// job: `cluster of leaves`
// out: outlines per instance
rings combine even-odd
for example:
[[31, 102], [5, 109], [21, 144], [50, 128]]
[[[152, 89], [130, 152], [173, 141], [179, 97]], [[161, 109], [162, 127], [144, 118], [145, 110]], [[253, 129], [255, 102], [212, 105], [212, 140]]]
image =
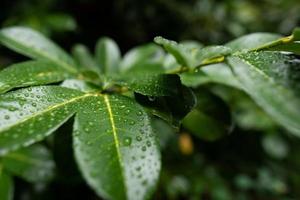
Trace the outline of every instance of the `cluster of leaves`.
[[[296, 55], [300, 52], [300, 31], [296, 28], [291, 36], [283, 37], [275, 34], [257, 33], [244, 36], [221, 46], [203, 46], [195, 42], [178, 43], [159, 37], [155, 38], [155, 42], [163, 47], [168, 53], [164, 52], [158, 45], [150, 44], [134, 48], [122, 57], [117, 44], [109, 38], [102, 38], [97, 42], [93, 56], [83, 44], [75, 45], [71, 56], [40, 33], [26, 27], [11, 27], [0, 30], [0, 42], [7, 47], [33, 59], [7, 67], [0, 72], [0, 186], [0, 193], [4, 199], [11, 199], [13, 186], [10, 176], [19, 176], [28, 181], [47, 181], [52, 177], [54, 164], [47, 149], [39, 144], [31, 145], [45, 139], [67, 121], [74, 117], [73, 132], [73, 149], [77, 164], [86, 182], [100, 196], [107, 199], [149, 199], [156, 188], [161, 168], [161, 159], [158, 138], [159, 136], [162, 149], [167, 136], [162, 130], [179, 131], [187, 131], [199, 138], [212, 141], [232, 131], [234, 122], [251, 127], [262, 128], [280, 125], [296, 136], [300, 136], [300, 72], [299, 60]], [[238, 102], [234, 108], [229, 108], [225, 102], [235, 98], [233, 92], [226, 93], [223, 85], [248, 94], [243, 102]], [[183, 153], [189, 154], [193, 149], [188, 135], [183, 134], [180, 140]], [[259, 107], [243, 116], [246, 120], [241, 119], [240, 112], [232, 116], [231, 110], [238, 109], [247, 110], [253, 102], [248, 100], [249, 96]], [[206, 175], [208, 179], [217, 176], [209, 169]], [[31, 174], [40, 170], [39, 176], [33, 179]], [[210, 83], [216, 84], [211, 88], [201, 88]], [[257, 116], [261, 117], [266, 123], [259, 124]]]

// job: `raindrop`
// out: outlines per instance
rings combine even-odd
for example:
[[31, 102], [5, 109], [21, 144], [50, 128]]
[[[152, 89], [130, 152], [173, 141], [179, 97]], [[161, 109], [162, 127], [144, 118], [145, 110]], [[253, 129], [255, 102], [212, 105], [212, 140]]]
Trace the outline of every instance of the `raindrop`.
[[139, 141], [143, 140], [142, 139], [142, 137], [140, 136], [136, 136], [136, 140]]
[[146, 143], [149, 148], [151, 146], [151, 142], [149, 141], [146, 142]]
[[92, 126], [95, 124], [92, 122], [88, 122], [89, 125]]
[[148, 96], [149, 101], [155, 101], [156, 97], [150, 96]]
[[10, 119], [10, 116], [6, 115], [3, 117], [7, 120]]
[[136, 171], [140, 171], [141, 169], [140, 165], [139, 167], [136, 168]]
[[10, 106], [9, 111], [15, 111], [18, 110], [14, 107], [11, 107]]
[[130, 137], [126, 137], [124, 140], [124, 145], [126, 146], [130, 146], [132, 142], [132, 139]]
[[146, 149], [146, 146], [143, 146], [142, 149], [142, 151], [146, 151], [147, 147]]

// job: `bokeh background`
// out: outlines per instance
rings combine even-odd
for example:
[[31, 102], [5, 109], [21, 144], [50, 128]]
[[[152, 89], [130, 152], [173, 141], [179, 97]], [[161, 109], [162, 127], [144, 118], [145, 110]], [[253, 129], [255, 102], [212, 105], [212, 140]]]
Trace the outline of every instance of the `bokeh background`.
[[[107, 1], [95, 0], [0, 0], [0, 27], [15, 25], [26, 25], [42, 32], [69, 51], [75, 43], [86, 44], [92, 51], [98, 38], [102, 36], [108, 36], [114, 39], [119, 45], [123, 53], [135, 46], [151, 42], [155, 36], [160, 35], [166, 38], [178, 41], [187, 40], [196, 40], [206, 45], [211, 44], [221, 44], [245, 34], [253, 32], [272, 32], [286, 35], [290, 33], [293, 28], [300, 25], [300, 0], [150, 0], [111, 0]], [[207, 136], [199, 137], [194, 136], [186, 130], [177, 133], [161, 121], [157, 121], [156, 125], [160, 135], [163, 157], [163, 168], [159, 185], [153, 199], [230, 200], [293, 200], [300, 199], [300, 139], [292, 136], [276, 124], [246, 95], [239, 91], [222, 86], [209, 85], [209, 89], [223, 101], [215, 103], [217, 109], [225, 102], [227, 106], [222, 106], [223, 110], [216, 110], [216, 116], [221, 116], [228, 111], [223, 107], [227, 107], [234, 119], [233, 132], [222, 137]], [[16, 178], [16, 194], [15, 199], [30, 200], [49, 199], [63, 200], [88, 199], [100, 199], [86, 186], [77, 169], [72, 155], [70, 131], [67, 123], [55, 133], [59, 139], [53, 138], [51, 143], [57, 167], [57, 174], [54, 180], [49, 183], [30, 184]], [[26, 59], [0, 46], [0, 69], [12, 63]]]

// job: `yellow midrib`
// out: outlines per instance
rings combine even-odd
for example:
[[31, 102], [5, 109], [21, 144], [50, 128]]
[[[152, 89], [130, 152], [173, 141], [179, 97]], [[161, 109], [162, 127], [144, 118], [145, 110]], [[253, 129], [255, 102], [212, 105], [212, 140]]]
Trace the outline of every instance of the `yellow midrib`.
[[[113, 116], [113, 111], [112, 113], [111, 105], [109, 99], [110, 98], [106, 95], [104, 95], [104, 100], [108, 111], [109, 117], [111, 123], [114, 139], [116, 145], [118, 161], [119, 161], [120, 165], [121, 177], [122, 175], [124, 182], [125, 180], [125, 178], [124, 173], [122, 167], [122, 158], [120, 150], [120, 144], [118, 139], [117, 132]], [[125, 188], [124, 192], [126, 193], [126, 187], [127, 187], [125, 182], [123, 183]]]
[[30, 117], [25, 118], [17, 123], [7, 127], [1, 130], [0, 128], [0, 133], [8, 130], [15, 126], [16, 126], [25, 122], [40, 115], [44, 114], [50, 111], [65, 105], [87, 97], [94, 96], [96, 95], [97, 97], [97, 94], [86, 94], [82, 96], [78, 96], [69, 100], [70, 101], [65, 101], [61, 103], [57, 104], [46, 109], [41, 112], [38, 112], [34, 114], [29, 116]]

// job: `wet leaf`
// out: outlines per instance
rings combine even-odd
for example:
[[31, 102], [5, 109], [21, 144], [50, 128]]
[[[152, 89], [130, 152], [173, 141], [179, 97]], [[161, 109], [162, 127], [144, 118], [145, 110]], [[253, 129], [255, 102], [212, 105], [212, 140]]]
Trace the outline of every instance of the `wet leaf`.
[[276, 34], [266, 33], [252, 33], [238, 38], [231, 41], [226, 44], [226, 46], [231, 48], [234, 51], [249, 51], [247, 50], [258, 48], [271, 42], [273, 42], [281, 38], [281, 36]]
[[29, 28], [23, 27], [11, 27], [7, 28], [1, 29], [0, 34], [0, 42], [7, 47], [17, 52], [32, 58], [41, 60], [41, 59], [50, 61], [73, 73], [76, 72], [75, 64], [73, 60], [67, 53], [54, 43], [48, 39], [40, 33]]
[[178, 63], [182, 66], [190, 66], [192, 65], [191, 60], [190, 49], [187, 47], [174, 41], [165, 39], [166, 38], [160, 37], [155, 37], [154, 42], [164, 47], [165, 50], [169, 53], [174, 56]]
[[72, 76], [71, 74], [55, 64], [45, 61], [29, 61], [25, 62], [19, 63], [8, 67], [1, 71], [0, 72], [0, 93], [3, 93], [15, 88], [29, 86], [40, 85], [58, 82], [68, 78]]
[[296, 135], [300, 136], [300, 98], [299, 100], [300, 92], [300, 77], [299, 73], [300, 67], [298, 59], [290, 55], [282, 54], [278, 52], [249, 52], [244, 54], [240, 54], [237, 56], [229, 57], [228, 61], [244, 89], [256, 102], [259, 105], [276, 121]]
[[156, 97], [157, 96], [169, 96], [176, 95], [178, 91], [178, 86], [180, 86], [181, 85], [179, 76], [174, 74], [153, 74], [142, 72], [138, 73], [134, 73], [125, 75], [122, 76], [123, 80], [117, 81], [117, 83], [128, 88], [133, 91], [144, 95]]
[[2, 163], [5, 169], [9, 171], [12, 174], [20, 177], [30, 182], [45, 182], [49, 181], [53, 178], [54, 174], [54, 167], [55, 165], [53, 159], [52, 161], [52, 156], [48, 149], [41, 145], [35, 144], [35, 145], [12, 152], [4, 156], [2, 160]]
[[88, 103], [83, 105], [83, 107], [76, 116], [73, 135], [74, 137], [74, 147], [76, 159], [83, 174], [89, 185], [101, 196], [108, 199], [148, 199], [153, 191], [159, 174], [160, 166], [160, 156], [155, 135], [150, 123], [150, 119], [143, 108], [129, 98], [116, 95], [101, 95], [90, 99]]
[[55, 86], [40, 86], [37, 87], [22, 89], [4, 94], [0, 96], [0, 153], [1, 155], [24, 146], [27, 146], [43, 139], [57, 129], [62, 124], [74, 114], [78, 103], [92, 94], [86, 94], [76, 90]]
[[97, 86], [91, 83], [84, 81], [76, 79], [68, 79], [63, 82], [62, 82], [60, 86], [77, 90], [84, 92], [95, 92], [100, 91], [100, 88]]
[[174, 41], [168, 40], [161, 37], [156, 37], [154, 40], [156, 43], [163, 46], [167, 52], [174, 56], [178, 63], [179, 64], [183, 67], [187, 67], [191, 70], [192, 70], [204, 64], [207, 64], [213, 62], [220, 62], [225, 59], [221, 56], [227, 55], [231, 53], [231, 49], [225, 46], [208, 46], [203, 48], [199, 48], [191, 47], [191, 45], [178, 43]]

